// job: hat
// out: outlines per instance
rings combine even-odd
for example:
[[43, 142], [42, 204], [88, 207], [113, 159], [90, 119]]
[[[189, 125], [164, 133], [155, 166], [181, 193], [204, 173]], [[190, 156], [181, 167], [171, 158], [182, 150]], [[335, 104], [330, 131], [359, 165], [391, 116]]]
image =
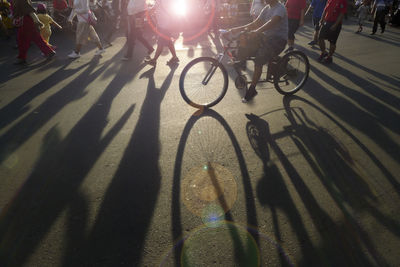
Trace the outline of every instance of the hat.
[[43, 3], [39, 3], [37, 6], [37, 11], [45, 11], [46, 9], [46, 5]]

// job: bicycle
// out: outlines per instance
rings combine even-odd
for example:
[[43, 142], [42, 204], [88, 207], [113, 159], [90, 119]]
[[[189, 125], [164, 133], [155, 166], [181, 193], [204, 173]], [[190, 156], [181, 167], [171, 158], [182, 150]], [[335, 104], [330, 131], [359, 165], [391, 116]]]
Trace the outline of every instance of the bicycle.
[[[184, 100], [190, 105], [196, 108], [208, 108], [213, 106], [220, 102], [226, 94], [228, 87], [228, 72], [222, 62], [227, 54], [237, 74], [235, 81], [236, 88], [241, 89], [247, 88], [247, 85], [252, 82], [247, 80], [246, 76], [241, 73], [241, 67], [237, 65], [236, 57], [239, 47], [238, 42], [240, 35], [245, 33], [241, 33], [235, 37], [230, 37], [225, 30], [220, 30], [221, 35], [225, 40], [223, 48], [223, 52], [219, 53], [216, 58], [210, 57], [199, 57], [194, 59], [187, 64], [182, 71], [179, 81], [179, 86], [180, 92]], [[279, 56], [274, 57], [267, 65], [267, 69], [266, 76], [261, 78], [258, 83], [269, 82], [273, 83], [275, 88], [280, 94], [287, 95], [292, 95], [301, 89], [304, 85], [308, 77], [310, 68], [308, 58], [303, 52], [295, 50], [287, 53], [281, 57]], [[255, 57], [247, 57], [246, 61], [253, 60], [254, 62]]]

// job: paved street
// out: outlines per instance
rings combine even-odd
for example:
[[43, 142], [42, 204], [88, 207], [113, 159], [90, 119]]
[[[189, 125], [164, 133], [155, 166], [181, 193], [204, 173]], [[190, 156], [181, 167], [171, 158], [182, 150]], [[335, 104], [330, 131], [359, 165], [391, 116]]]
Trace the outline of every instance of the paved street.
[[195, 57], [216, 54], [221, 42], [204, 36], [188, 44], [178, 38], [176, 45], [181, 64], [172, 69], [164, 63], [171, 57], [165, 50], [155, 69], [142, 63], [145, 49], [139, 44], [135, 49], [135, 58], [128, 62], [120, 61], [125, 51], [123, 31], [117, 32], [113, 44], [102, 57], [95, 57], [93, 44], [84, 47], [82, 57], [74, 61], [67, 58], [74, 45], [74, 35], [56, 32], [51, 40], [57, 47], [57, 57], [46, 63], [33, 45], [28, 54], [29, 67], [12, 65], [16, 53], [13, 40], [1, 41], [0, 68], [0, 266], [325, 266], [400, 266], [400, 260], [400, 28], [387, 27], [387, 32], [370, 37], [371, 22], [357, 35], [355, 19], [348, 19], [343, 26], [333, 64], [325, 65], [316, 62], [320, 50], [307, 46], [313, 32], [310, 22], [297, 33], [296, 47], [307, 54], [311, 65], [310, 76], [304, 88], [293, 97], [282, 97], [270, 83], [258, 87], [258, 94], [251, 103], [241, 103], [242, 92], [235, 88], [231, 68], [228, 93], [223, 100], [210, 110], [201, 113], [185, 103], [179, 93], [179, 76], [185, 64]]

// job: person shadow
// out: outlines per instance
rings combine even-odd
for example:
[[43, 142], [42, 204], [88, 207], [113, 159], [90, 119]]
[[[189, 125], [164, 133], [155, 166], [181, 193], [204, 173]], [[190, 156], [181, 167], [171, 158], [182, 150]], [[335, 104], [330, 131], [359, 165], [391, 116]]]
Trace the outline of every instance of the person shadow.
[[160, 189], [161, 177], [159, 162], [160, 148], [160, 113], [161, 103], [171, 83], [177, 66], [172, 66], [170, 71], [160, 87], [156, 86], [154, 76], [155, 68], [149, 69], [139, 77], [148, 79], [147, 92], [139, 113], [140, 115], [138, 121], [121, 159], [118, 167], [105, 193], [94, 224], [92, 229], [87, 236], [86, 242], [78, 242], [69, 247], [81, 247], [78, 254], [71, 251], [65, 258], [65, 266], [73, 266], [77, 261], [84, 265], [97, 266], [138, 266], [144, 251], [145, 238], [148, 232]]

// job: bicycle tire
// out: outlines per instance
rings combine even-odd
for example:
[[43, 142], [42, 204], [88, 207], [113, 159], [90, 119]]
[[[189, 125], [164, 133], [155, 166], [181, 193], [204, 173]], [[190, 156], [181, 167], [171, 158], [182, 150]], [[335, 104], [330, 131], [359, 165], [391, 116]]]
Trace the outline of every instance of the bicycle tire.
[[[181, 73], [179, 81], [179, 87], [181, 95], [186, 103], [196, 108], [208, 108], [213, 106], [220, 102], [226, 94], [228, 87], [228, 75], [224, 66], [216, 59], [209, 57], [199, 57], [189, 62], [184, 68]], [[204, 69], [208, 71], [204, 74]], [[209, 85], [208, 89], [204, 88]]]
[[[310, 66], [307, 56], [303, 52], [299, 51], [291, 51], [283, 56], [279, 61], [276, 68], [274, 72], [274, 87], [280, 94], [285, 95], [290, 95], [294, 94], [300, 90], [304, 85], [308, 79]], [[300, 62], [303, 65], [300, 69]], [[296, 65], [296, 60], [298, 61]]]

